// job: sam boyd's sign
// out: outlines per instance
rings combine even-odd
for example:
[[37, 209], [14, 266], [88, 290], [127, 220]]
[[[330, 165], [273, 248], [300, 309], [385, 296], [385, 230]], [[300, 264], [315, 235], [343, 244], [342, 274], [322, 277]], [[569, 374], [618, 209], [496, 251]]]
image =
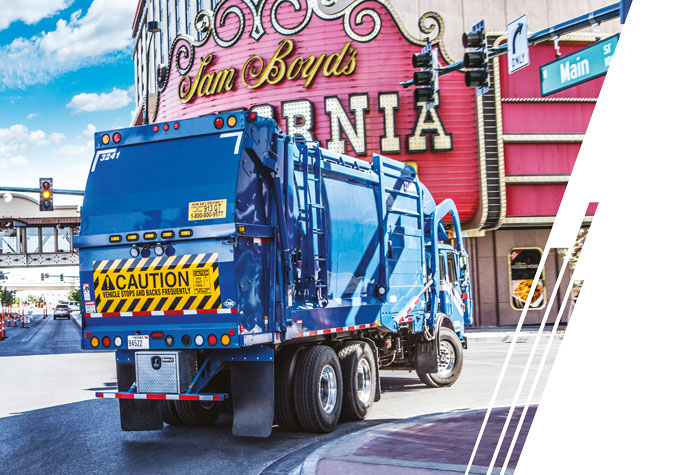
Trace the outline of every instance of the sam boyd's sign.
[[598, 42], [540, 67], [541, 96], [546, 96], [580, 84], [606, 74], [609, 68], [610, 62], [618, 41], [619, 34]]

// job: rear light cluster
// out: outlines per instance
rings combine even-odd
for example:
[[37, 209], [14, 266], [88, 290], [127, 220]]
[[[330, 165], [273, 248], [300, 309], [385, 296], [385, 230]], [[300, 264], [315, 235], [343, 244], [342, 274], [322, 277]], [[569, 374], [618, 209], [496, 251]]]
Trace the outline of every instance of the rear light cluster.
[[[237, 124], [237, 117], [234, 115], [230, 115], [225, 119], [219, 116], [214, 119], [214, 127], [217, 129], [222, 129], [226, 124], [228, 128], [234, 128]], [[252, 121], [256, 120], [258, 116], [257, 113], [252, 111], [246, 114], [246, 118], [248, 121]]]
[[[140, 240], [140, 235], [136, 233], [125, 234], [125, 240], [129, 242], [136, 242]], [[149, 241], [157, 240], [157, 232], [145, 232], [142, 236], [144, 240]], [[161, 239], [171, 239], [175, 237], [175, 231], [168, 230], [161, 232]], [[119, 234], [109, 236], [109, 242], [114, 243], [119, 243], [123, 241], [123, 236]], [[178, 232], [180, 237], [192, 237], [194, 232], [190, 229], [183, 229]]]
[[116, 145], [120, 142], [122, 137], [120, 133], [118, 132], [114, 132], [110, 138], [110, 135], [106, 133], [102, 135], [100, 140], [103, 145], [108, 145], [112, 140]]
[[[204, 346], [205, 343], [212, 347], [216, 346], [219, 342], [223, 346], [229, 346], [231, 342], [231, 338], [235, 335], [235, 329], [229, 329], [227, 333], [221, 334], [220, 339], [214, 334], [209, 334], [206, 338], [200, 334], [196, 334], [193, 339], [190, 335], [183, 335], [181, 338], [181, 344], [186, 347], [191, 345], [192, 341], [198, 347]], [[97, 348], [101, 345], [104, 348], [110, 348], [112, 345], [116, 348], [121, 348], [123, 341], [120, 336], [116, 336], [112, 339], [107, 336], [100, 337], [92, 336], [90, 332], [86, 332], [85, 336], [90, 342], [91, 348]], [[175, 346], [175, 337], [170, 334], [165, 335], [160, 331], [155, 331], [150, 334], [151, 339], [156, 340], [164, 340], [166, 346], [171, 347]]]
[[[164, 131], [168, 131], [170, 129], [171, 125], [168, 123], [164, 123], [161, 127]], [[173, 122], [172, 126], [174, 130], [178, 130], [180, 126], [179, 122]], [[160, 128], [159, 124], [155, 124], [154, 126], [153, 124], [153, 130], [155, 133], [159, 132]]]

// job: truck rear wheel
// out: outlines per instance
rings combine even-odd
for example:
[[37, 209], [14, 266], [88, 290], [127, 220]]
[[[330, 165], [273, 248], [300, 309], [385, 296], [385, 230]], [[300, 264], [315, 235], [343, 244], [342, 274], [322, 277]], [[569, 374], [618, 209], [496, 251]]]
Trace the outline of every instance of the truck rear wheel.
[[343, 378], [343, 392], [342, 417], [347, 420], [361, 420], [365, 418], [374, 400], [376, 381], [376, 366], [373, 351], [367, 343], [360, 341], [353, 341], [345, 344], [338, 352]]
[[162, 419], [164, 422], [170, 425], [180, 426], [184, 425], [181, 419], [176, 408], [174, 401], [168, 400], [160, 401], [160, 408]]
[[291, 431], [300, 431], [301, 427], [298, 420], [294, 400], [294, 377], [296, 364], [297, 360], [298, 348], [286, 348], [279, 351], [275, 357], [275, 407], [274, 405], [276, 423], [283, 429]]
[[218, 404], [214, 402], [175, 401], [175, 405], [179, 418], [184, 425], [197, 427], [210, 426], [218, 419], [222, 411], [222, 407]]
[[299, 354], [300, 358], [296, 366], [294, 382], [294, 399], [296, 411], [300, 425], [305, 431], [322, 433], [332, 431], [337, 424], [341, 413], [343, 388], [341, 367], [335, 351], [329, 347], [322, 345], [312, 347]]
[[458, 378], [462, 370], [463, 362], [463, 351], [462, 344], [456, 333], [448, 327], [441, 327], [439, 334], [439, 351], [437, 356], [439, 372], [433, 373], [422, 373], [418, 372], [418, 376], [422, 382], [431, 387], [447, 387], [453, 385]]

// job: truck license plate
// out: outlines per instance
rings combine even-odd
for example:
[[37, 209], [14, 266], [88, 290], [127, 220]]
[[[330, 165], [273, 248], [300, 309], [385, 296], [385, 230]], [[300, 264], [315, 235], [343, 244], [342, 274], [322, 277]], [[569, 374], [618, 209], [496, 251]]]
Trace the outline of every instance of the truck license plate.
[[149, 349], [149, 335], [128, 335], [128, 349]]

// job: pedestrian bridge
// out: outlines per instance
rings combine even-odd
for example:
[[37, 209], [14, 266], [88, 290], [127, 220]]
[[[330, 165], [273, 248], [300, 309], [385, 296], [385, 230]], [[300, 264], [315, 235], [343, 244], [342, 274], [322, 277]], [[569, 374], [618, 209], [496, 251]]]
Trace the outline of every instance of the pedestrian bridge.
[[38, 201], [30, 197], [13, 193], [10, 198], [7, 194], [4, 200], [0, 199], [0, 268], [54, 266], [69, 266], [78, 265], [78, 255], [73, 246], [73, 237], [80, 232], [80, 212], [79, 205], [55, 206], [53, 211], [40, 211]]

